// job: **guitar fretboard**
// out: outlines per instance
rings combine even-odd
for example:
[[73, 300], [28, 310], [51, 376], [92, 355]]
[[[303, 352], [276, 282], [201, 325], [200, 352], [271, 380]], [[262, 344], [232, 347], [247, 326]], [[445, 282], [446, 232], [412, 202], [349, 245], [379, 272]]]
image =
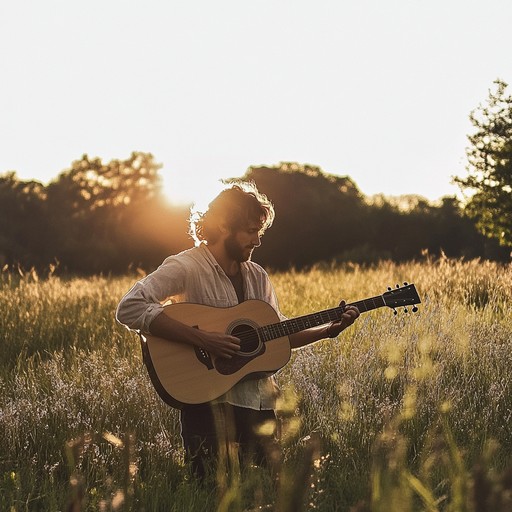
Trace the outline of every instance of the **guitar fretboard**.
[[[260, 339], [265, 342], [285, 336], [294, 334], [310, 328], [315, 327], [339, 320], [344, 311], [344, 307], [336, 307], [331, 309], [326, 310], [291, 319], [281, 322], [260, 327], [257, 330]], [[358, 308], [361, 313], [369, 311], [386, 305], [382, 295], [381, 295], [348, 304]]]

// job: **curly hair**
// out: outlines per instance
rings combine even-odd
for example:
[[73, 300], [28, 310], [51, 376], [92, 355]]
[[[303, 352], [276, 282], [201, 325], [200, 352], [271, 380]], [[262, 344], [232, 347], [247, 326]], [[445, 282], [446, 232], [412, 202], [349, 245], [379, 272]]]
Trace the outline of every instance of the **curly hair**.
[[271, 226], [274, 219], [274, 208], [271, 202], [264, 194], [260, 193], [254, 183], [237, 181], [222, 191], [210, 202], [206, 211], [202, 212], [197, 211], [191, 212], [189, 221], [190, 225], [189, 232], [197, 245], [203, 241], [210, 243], [215, 243], [220, 233], [219, 228], [223, 222], [233, 232], [246, 228], [252, 221], [260, 224], [260, 237]]

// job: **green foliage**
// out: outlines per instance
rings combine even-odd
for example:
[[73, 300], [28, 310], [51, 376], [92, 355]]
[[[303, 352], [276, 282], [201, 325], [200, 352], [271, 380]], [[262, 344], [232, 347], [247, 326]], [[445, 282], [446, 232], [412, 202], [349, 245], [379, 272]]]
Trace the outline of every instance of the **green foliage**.
[[481, 105], [471, 113], [470, 119], [476, 131], [468, 137], [471, 146], [467, 149], [468, 169], [469, 176], [454, 180], [464, 189], [469, 189], [472, 194], [467, 200], [465, 209], [468, 215], [475, 220], [478, 228], [484, 235], [499, 240], [500, 244], [512, 247], [512, 96], [506, 94], [507, 84], [500, 80], [496, 80], [485, 105]]

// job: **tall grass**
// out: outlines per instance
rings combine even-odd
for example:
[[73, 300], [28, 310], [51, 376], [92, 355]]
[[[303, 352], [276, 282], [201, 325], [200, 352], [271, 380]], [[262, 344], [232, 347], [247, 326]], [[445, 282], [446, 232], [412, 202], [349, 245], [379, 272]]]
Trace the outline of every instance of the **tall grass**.
[[177, 413], [158, 398], [147, 377], [136, 336], [116, 324], [113, 314], [118, 301], [136, 278], [130, 275], [123, 278], [62, 279], [52, 275], [42, 280], [34, 273], [21, 276], [4, 272], [0, 285], [0, 325], [2, 356], [0, 367], [0, 510], [286, 510], [399, 510], [496, 511], [512, 509], [512, 378], [512, 268], [486, 261], [438, 260], [404, 264], [383, 263], [369, 268], [351, 264], [318, 267], [306, 272], [274, 273], [272, 277], [284, 313], [291, 317], [331, 307], [341, 300], [354, 301], [382, 293], [397, 283], [414, 282], [423, 300], [418, 313], [393, 313], [386, 308], [366, 313], [336, 340], [323, 341], [294, 353], [289, 364], [277, 375], [284, 394], [280, 403], [281, 439], [284, 457], [277, 485], [266, 471], [251, 467], [241, 475], [220, 478], [214, 490], [196, 484], [183, 461]]

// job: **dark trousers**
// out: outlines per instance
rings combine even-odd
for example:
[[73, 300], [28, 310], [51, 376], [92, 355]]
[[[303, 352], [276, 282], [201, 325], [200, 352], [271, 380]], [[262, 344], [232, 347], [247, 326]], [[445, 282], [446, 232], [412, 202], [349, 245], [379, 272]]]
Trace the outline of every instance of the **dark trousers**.
[[218, 464], [225, 463], [227, 468], [237, 464], [247, 465], [252, 464], [271, 467], [279, 457], [279, 451], [276, 438], [277, 430], [277, 423], [275, 414], [273, 410], [256, 410], [234, 406], [226, 403], [212, 405], [213, 404], [186, 405], [180, 413], [181, 433], [186, 454], [186, 461], [191, 463], [192, 469], [197, 477], [204, 478], [210, 469], [219, 468]]

